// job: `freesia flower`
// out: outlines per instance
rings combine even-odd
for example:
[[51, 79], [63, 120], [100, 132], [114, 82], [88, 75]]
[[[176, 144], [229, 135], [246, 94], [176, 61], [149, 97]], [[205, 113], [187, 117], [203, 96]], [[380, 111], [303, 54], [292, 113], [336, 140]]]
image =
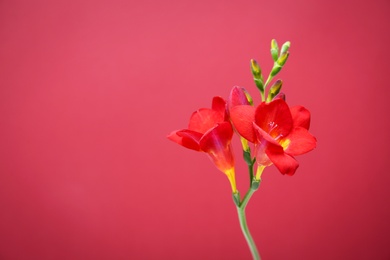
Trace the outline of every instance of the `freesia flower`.
[[310, 112], [302, 106], [298, 106], [289, 108], [287, 104], [283, 99], [277, 98], [270, 102], [262, 102], [257, 108], [247, 105], [233, 106], [230, 111], [230, 116], [234, 126], [242, 137], [255, 144], [255, 154], [257, 163], [262, 166], [269, 166], [274, 164], [282, 174], [293, 175], [299, 165], [294, 156], [300, 155], [308, 152], [315, 148], [316, 144], [316, 139], [308, 131], [310, 124]]
[[[251, 252], [253, 259], [262, 260], [247, 225], [245, 210], [250, 199], [261, 183], [261, 174], [266, 167], [274, 164], [282, 174], [293, 175], [299, 166], [294, 157], [308, 152], [316, 147], [316, 138], [308, 132], [310, 124], [310, 112], [302, 106], [289, 107], [285, 101], [285, 95], [281, 90], [283, 82], [277, 79], [272, 86], [268, 86], [284, 66], [289, 56], [290, 41], [285, 42], [279, 51], [278, 43], [273, 39], [271, 43], [271, 53], [274, 65], [268, 77], [264, 78], [260, 66], [253, 58], [250, 62], [253, 79], [260, 93], [262, 102], [258, 107], [253, 106], [253, 101], [250, 95], [244, 88], [235, 86], [231, 91], [227, 102], [219, 97], [214, 97], [211, 109], [201, 108], [192, 114], [188, 128], [172, 132], [167, 138], [189, 149], [206, 153], [211, 159], [218, 169], [225, 173], [230, 181], [233, 192], [233, 200], [236, 206], [241, 229]], [[250, 185], [243, 199], [236, 188], [234, 162], [231, 146], [231, 140], [234, 132], [239, 133], [243, 150], [243, 158], [248, 167]], [[257, 162], [257, 168], [256, 175], [254, 175], [254, 166]]]
[[231, 147], [231, 140], [233, 136], [233, 131], [232, 126], [228, 119], [225, 100], [220, 97], [214, 97], [212, 103], [212, 109], [204, 108], [199, 109], [192, 114], [188, 127], [188, 129], [173, 131], [167, 138], [189, 149], [201, 152], [205, 152], [211, 159], [217, 168], [226, 174], [231, 184], [233, 193], [237, 193], [235, 179], [234, 159]]

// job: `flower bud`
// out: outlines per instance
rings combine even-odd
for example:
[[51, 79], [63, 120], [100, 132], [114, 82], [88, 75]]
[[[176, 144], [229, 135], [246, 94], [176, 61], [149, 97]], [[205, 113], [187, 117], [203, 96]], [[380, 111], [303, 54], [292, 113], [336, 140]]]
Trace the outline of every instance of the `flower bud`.
[[285, 42], [282, 46], [281, 51], [281, 53], [284, 53], [288, 51], [290, 47], [291, 44], [290, 41]]
[[281, 53], [281, 54], [277, 61], [275, 62], [280, 66], [284, 66], [284, 65], [286, 62], [289, 56], [289, 52], [288, 51], [286, 52]]
[[251, 69], [254, 79], [262, 79], [261, 70], [257, 62], [255, 61], [257, 60], [251, 59]]
[[274, 61], [276, 61], [278, 58], [279, 48], [277, 43], [275, 39], [272, 39], [271, 44], [271, 54]]
[[270, 102], [280, 91], [283, 83], [282, 80], [277, 80], [272, 86], [269, 91], [267, 99], [268, 102]]
[[259, 89], [261, 93], [264, 93], [264, 85], [263, 78], [261, 73], [261, 69], [256, 61], [257, 60], [251, 59], [250, 64], [251, 62], [251, 69], [255, 83], [258, 89]]

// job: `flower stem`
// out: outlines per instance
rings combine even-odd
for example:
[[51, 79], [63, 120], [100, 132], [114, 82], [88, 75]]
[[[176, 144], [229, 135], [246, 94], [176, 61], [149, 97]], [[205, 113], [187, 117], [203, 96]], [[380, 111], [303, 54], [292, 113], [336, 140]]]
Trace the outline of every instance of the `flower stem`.
[[[258, 251], [255, 243], [251, 235], [247, 224], [245, 210], [247, 204], [249, 200], [258, 187], [258, 185], [254, 185], [256, 188], [251, 187], [240, 204], [241, 205], [237, 205], [237, 210], [241, 229], [249, 247], [253, 258], [255, 260], [261, 260], [261, 258]], [[259, 184], [259, 182], [256, 183]]]
[[249, 174], [249, 178], [250, 184], [251, 185], [254, 175], [253, 171], [253, 167], [255, 162], [255, 159], [252, 159], [251, 154], [250, 148], [248, 146], [247, 150], [244, 150], [243, 152], [243, 156], [246, 163], [248, 167]]
[[269, 75], [264, 85], [264, 90], [273, 78], [273, 76]]

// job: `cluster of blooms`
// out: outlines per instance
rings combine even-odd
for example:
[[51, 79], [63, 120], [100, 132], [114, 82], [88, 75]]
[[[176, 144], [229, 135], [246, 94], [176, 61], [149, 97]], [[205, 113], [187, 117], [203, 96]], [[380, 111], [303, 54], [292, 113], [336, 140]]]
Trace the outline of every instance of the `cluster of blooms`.
[[270, 74], [265, 83], [259, 66], [255, 60], [251, 60], [251, 68], [255, 83], [261, 94], [262, 102], [255, 106], [247, 90], [242, 87], [235, 86], [231, 91], [227, 101], [220, 97], [213, 97], [211, 108], [202, 108], [195, 111], [192, 115], [187, 129], [183, 129], [172, 132], [167, 138], [187, 148], [207, 154], [218, 169], [227, 175], [232, 188], [233, 194], [237, 193], [235, 178], [235, 164], [231, 146], [231, 141], [235, 133], [240, 137], [244, 152], [244, 158], [248, 165], [253, 167], [257, 163], [257, 172], [250, 175], [252, 183], [260, 181], [262, 171], [268, 166], [275, 165], [282, 174], [293, 175], [299, 166], [294, 157], [308, 152], [316, 147], [316, 139], [308, 131], [310, 123], [310, 112], [302, 106], [289, 107], [285, 100], [285, 95], [281, 92], [282, 80], [277, 80], [269, 89], [266, 96], [265, 90], [268, 84], [284, 65], [289, 55], [290, 42], [286, 42], [279, 51], [276, 41], [272, 39], [271, 46], [271, 53], [274, 60], [274, 65]]

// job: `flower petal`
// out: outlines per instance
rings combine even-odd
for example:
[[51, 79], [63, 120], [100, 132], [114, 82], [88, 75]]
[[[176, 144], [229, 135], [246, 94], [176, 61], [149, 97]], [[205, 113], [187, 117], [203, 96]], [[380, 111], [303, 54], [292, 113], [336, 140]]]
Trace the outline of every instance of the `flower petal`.
[[217, 123], [220, 123], [224, 121], [224, 117], [225, 115], [211, 109], [205, 108], [201, 108], [193, 113], [190, 119], [188, 129], [193, 131], [198, 132], [203, 134], [212, 128], [216, 126]]
[[295, 106], [290, 108], [291, 114], [292, 114], [293, 122], [294, 127], [302, 127], [308, 130], [310, 126], [310, 114], [309, 110], [308, 110], [302, 106]]
[[280, 142], [284, 148], [285, 152], [289, 154], [294, 156], [303, 154], [308, 152], [312, 150], [316, 147], [316, 138], [309, 133], [308, 130], [302, 127], [298, 127], [293, 129], [287, 137], [282, 139]]
[[236, 106], [232, 107], [230, 111], [230, 115], [233, 125], [240, 135], [249, 141], [253, 143], [257, 142], [256, 141], [256, 134], [253, 128], [253, 123], [255, 116], [255, 109], [253, 106], [245, 105], [239, 105], [241, 106]]
[[250, 105], [246, 94], [247, 92], [243, 87], [235, 86], [231, 91], [229, 96], [228, 103], [228, 108], [230, 109], [235, 106], [242, 105]]
[[266, 153], [267, 147], [270, 145], [274, 145], [279, 146], [279, 144], [266, 132], [254, 123], [253, 122], [253, 127], [256, 132], [256, 137], [257, 139], [255, 147], [255, 152], [256, 162], [261, 165], [265, 166], [269, 166], [273, 164], [272, 163]]
[[215, 127], [211, 129], [201, 138], [199, 143], [202, 151], [207, 153], [213, 161], [217, 167], [219, 169], [224, 172], [233, 168], [234, 166], [234, 160], [233, 155], [231, 151], [231, 147], [230, 143], [233, 136], [233, 130], [231, 124], [228, 122], [224, 122], [219, 124]]
[[257, 146], [262, 145], [261, 149], [257, 149], [256, 160], [260, 165], [269, 166], [271, 161], [278, 169], [282, 174], [293, 175], [298, 167], [299, 165], [297, 161], [291, 156], [285, 153], [282, 146], [276, 141], [267, 133], [262, 129], [255, 124], [253, 125], [256, 130], [257, 138], [258, 139]]
[[225, 118], [226, 114], [226, 101], [222, 98], [218, 96], [217, 96], [213, 98], [212, 103], [212, 110], [213, 110], [219, 114], [224, 118]]
[[268, 133], [274, 138], [277, 139], [284, 136], [287, 136], [291, 130], [293, 126], [293, 121], [290, 110], [288, 106], [284, 100], [279, 98], [274, 100], [269, 103], [264, 102], [259, 105], [256, 110], [255, 115], [255, 123], [261, 128]]
[[204, 152], [208, 152], [211, 150], [219, 149], [224, 146], [226, 146], [230, 143], [233, 136], [233, 130], [231, 124], [228, 122], [224, 122], [219, 124], [215, 127], [211, 129], [203, 135], [199, 142], [201, 148]]
[[298, 162], [291, 156], [283, 152], [283, 150], [281, 147], [277, 147], [269, 146], [267, 150], [266, 151], [267, 154], [270, 159], [282, 174], [286, 174], [292, 176], [295, 172], [299, 166]]
[[199, 133], [190, 130], [184, 129], [182, 130], [175, 131], [168, 135], [168, 139], [181, 145], [187, 148], [197, 151], [201, 151], [199, 143], [200, 140], [203, 135]]

